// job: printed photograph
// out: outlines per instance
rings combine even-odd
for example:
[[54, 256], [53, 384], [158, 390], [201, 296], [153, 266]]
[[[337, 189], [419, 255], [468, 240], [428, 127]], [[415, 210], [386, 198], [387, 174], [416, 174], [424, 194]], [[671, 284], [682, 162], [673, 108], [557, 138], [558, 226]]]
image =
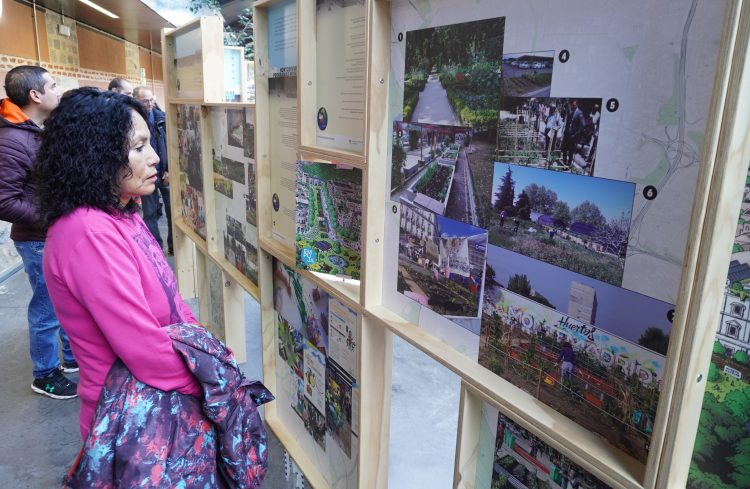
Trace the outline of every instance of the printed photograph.
[[247, 194], [244, 195], [245, 199], [246, 213], [246, 221], [253, 226], [257, 226], [257, 193], [256, 182], [255, 165], [251, 163], [247, 165]]
[[496, 435], [491, 489], [533, 488], [558, 489], [576, 488], [585, 489], [611, 489], [606, 484], [525, 429], [500, 413], [498, 419]]
[[278, 260], [274, 260], [274, 307], [277, 312], [288, 321], [292, 327], [302, 332], [306, 340], [315, 346], [322, 354], [327, 355], [328, 347], [329, 295], [312, 282], [307, 280], [295, 271]]
[[203, 191], [203, 174], [201, 164], [201, 141], [200, 118], [200, 107], [192, 105], [179, 105], [177, 112], [178, 154], [178, 163], [180, 170], [180, 180], [181, 206], [182, 216], [187, 224], [202, 238], [206, 239], [205, 218], [205, 203]]
[[391, 186], [391, 200], [418, 206], [449, 218], [474, 225], [478, 224], [476, 209], [474, 202], [472, 177], [468, 165], [466, 147], [470, 140], [470, 128], [408, 123], [404, 122], [395, 122], [393, 136]]
[[224, 257], [238, 270], [255, 284], [258, 284], [258, 265], [257, 248], [246, 239], [247, 231], [242, 223], [229, 215], [227, 210], [226, 217], [226, 230], [223, 236], [224, 240]]
[[245, 138], [244, 132], [245, 126], [245, 109], [239, 109], [229, 108], [226, 109], [227, 131], [227, 144], [230, 146], [240, 148], [244, 148]]
[[[214, 173], [213, 176], [214, 189], [218, 192], [232, 200], [233, 198], [233, 181], [217, 173]], [[216, 166], [217, 160], [214, 160], [214, 166]]]
[[[632, 341], [618, 336], [599, 326], [592, 325], [549, 307], [543, 307], [536, 301], [489, 282], [485, 289], [479, 351], [479, 363], [490, 370], [589, 430], [602, 436], [615, 446], [642, 462], [646, 463], [666, 362], [665, 356]], [[590, 297], [581, 309], [592, 309], [597, 305]], [[572, 290], [571, 301], [578, 300], [579, 291]], [[648, 333], [644, 333], [643, 342], [648, 342]]]
[[303, 402], [304, 409], [303, 414], [303, 421], [307, 430], [318, 445], [325, 451], [326, 447], [326, 422], [325, 417], [313, 404], [306, 396]]
[[291, 370], [290, 380], [291, 384], [291, 391], [292, 395], [291, 406], [293, 410], [300, 418], [304, 420], [305, 412], [305, 392], [304, 381], [301, 374], [298, 376], [294, 370]]
[[488, 222], [489, 243], [619, 287], [622, 282], [635, 187], [633, 183], [607, 179], [588, 177], [503, 163], [494, 163], [491, 205]]
[[404, 121], [453, 126], [495, 127], [498, 113], [501, 88], [504, 31], [505, 19], [501, 17], [406, 32], [403, 117]]
[[352, 401], [352, 380], [339, 366], [329, 359], [326, 368], [326, 420], [328, 431], [347, 457], [351, 457]]
[[504, 53], [502, 60], [502, 96], [535, 97], [549, 97], [551, 88], [555, 51], [540, 51], [539, 52], [517, 53]]
[[503, 161], [529, 166], [593, 176], [594, 171], [601, 113], [602, 99], [588, 98], [515, 97], [505, 96], [502, 101], [499, 118], [499, 132], [497, 140], [496, 161]]
[[399, 261], [397, 283], [397, 290], [407, 297], [444, 316], [478, 317], [480, 312], [487, 241], [487, 231], [473, 226], [446, 218], [417, 207], [401, 204], [399, 243]]
[[245, 164], [231, 159], [224, 156], [221, 156], [220, 160], [214, 157], [213, 162], [213, 166], [214, 172], [226, 178], [237, 182], [243, 185], [245, 184]]
[[341, 165], [298, 161], [296, 172], [296, 241], [297, 267], [317, 272], [350, 277], [358, 280], [360, 276], [360, 243], [362, 216], [362, 170]]
[[284, 318], [277, 314], [279, 356], [284, 360], [291, 369], [296, 377], [303, 378], [303, 352], [305, 340], [301, 332], [293, 328], [289, 324]]
[[494, 302], [498, 294], [507, 291], [520, 295], [542, 306], [556, 310], [561, 314], [616, 335], [662, 355], [666, 355], [672, 325], [669, 319], [675, 306], [659, 300], [579, 274], [557, 267], [552, 267], [542, 262], [499, 247], [490, 245], [487, 252], [487, 265], [485, 273], [485, 301]]
[[251, 159], [255, 160], [255, 151], [254, 128], [253, 116], [251, 110], [245, 110], [245, 118], [243, 137], [243, 155]]

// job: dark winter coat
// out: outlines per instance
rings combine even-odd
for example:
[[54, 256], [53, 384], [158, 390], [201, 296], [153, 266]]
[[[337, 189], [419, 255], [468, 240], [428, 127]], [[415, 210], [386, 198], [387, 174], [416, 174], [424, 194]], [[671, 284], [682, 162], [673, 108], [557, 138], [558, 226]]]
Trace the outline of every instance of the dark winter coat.
[[150, 126], [151, 137], [153, 142], [152, 147], [160, 158], [160, 162], [158, 166], [158, 177], [160, 183], [164, 172], [168, 172], [168, 158], [166, 140], [166, 113], [155, 107], [152, 109], [154, 121]]
[[259, 381], [249, 382], [240, 371], [230, 350], [202, 327], [188, 324], [174, 324], [166, 326], [174, 347], [202, 386], [203, 400], [173, 391], [165, 392], [144, 384], [137, 380], [119, 360], [112, 367], [105, 382], [90, 431], [76, 465], [65, 481], [64, 489], [167, 488], [197, 489], [210, 488], [259, 488], [267, 466], [267, 435], [256, 407], [275, 398]]
[[39, 216], [36, 195], [36, 187], [30, 176], [34, 161], [39, 148], [41, 128], [31, 121], [19, 107], [6, 98], [0, 101], [0, 220], [12, 223], [11, 238], [15, 241], [44, 241], [45, 234], [38, 225]]

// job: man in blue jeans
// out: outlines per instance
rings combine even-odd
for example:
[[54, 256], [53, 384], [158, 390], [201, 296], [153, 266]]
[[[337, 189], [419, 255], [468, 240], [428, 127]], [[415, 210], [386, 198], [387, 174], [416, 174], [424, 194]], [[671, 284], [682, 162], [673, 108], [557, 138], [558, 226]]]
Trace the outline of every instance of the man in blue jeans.
[[38, 209], [35, 192], [35, 185], [31, 176], [32, 168], [40, 143], [39, 139], [44, 122], [60, 101], [55, 81], [47, 71], [41, 67], [28, 65], [15, 67], [8, 72], [5, 79], [5, 89], [8, 97], [0, 101], [0, 219], [12, 223], [11, 236], [21, 257], [32, 288], [32, 296], [28, 310], [30, 353], [33, 364], [34, 381], [31, 385], [32, 391], [57, 399], [69, 399], [77, 396], [77, 386], [62, 374], [60, 361], [58, 337], [62, 345], [63, 371], [71, 374], [79, 369], [71, 351], [67, 336], [62, 329], [53, 308], [42, 272], [42, 262], [45, 234], [38, 224]]

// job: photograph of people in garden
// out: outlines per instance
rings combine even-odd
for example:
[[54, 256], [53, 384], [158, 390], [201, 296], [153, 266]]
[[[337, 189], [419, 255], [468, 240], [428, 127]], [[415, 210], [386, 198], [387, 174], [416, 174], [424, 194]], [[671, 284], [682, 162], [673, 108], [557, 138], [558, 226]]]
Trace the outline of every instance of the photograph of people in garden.
[[497, 141], [497, 159], [524, 165], [593, 176], [596, 159], [596, 153], [599, 131], [601, 99], [582, 98], [515, 97], [504, 96], [501, 104], [499, 119], [499, 131]]
[[600, 178], [594, 178], [504, 163], [494, 163], [490, 218], [488, 223], [489, 243], [620, 287], [622, 282], [635, 187], [632, 183]]
[[403, 121], [456, 126], [487, 127], [496, 125], [501, 87], [503, 43], [505, 18], [494, 18], [406, 32], [406, 49], [404, 85]]
[[498, 421], [496, 435], [491, 489], [508, 489], [520, 487], [542, 489], [610, 489], [610, 487], [587, 471], [528, 431], [502, 414], [498, 414]]
[[418, 207], [401, 204], [399, 244], [399, 259], [397, 291], [444, 316], [476, 317], [480, 314], [487, 239], [486, 230], [440, 216]]
[[[491, 283], [491, 272], [488, 266], [480, 338], [479, 363], [592, 432], [597, 433], [625, 452], [645, 463], [664, 375], [665, 356], [649, 348], [666, 348], [668, 336], [660, 326], [645, 328], [636, 342], [547, 307], [542, 307], [533, 299], [522, 294], [533, 295], [534, 291], [524, 276], [515, 277], [506, 289]], [[590, 314], [596, 311], [596, 297], [579, 290], [571, 290], [570, 301], [579, 301], [587, 305]], [[632, 322], [640, 327], [638, 315]]]

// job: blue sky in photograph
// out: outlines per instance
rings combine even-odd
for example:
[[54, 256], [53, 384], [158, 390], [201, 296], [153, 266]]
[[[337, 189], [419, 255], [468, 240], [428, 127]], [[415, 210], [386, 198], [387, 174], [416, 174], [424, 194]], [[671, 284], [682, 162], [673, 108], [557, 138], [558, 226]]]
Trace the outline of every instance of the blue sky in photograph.
[[438, 227], [438, 232], [440, 236], [455, 237], [468, 237], [480, 234], [486, 234], [487, 230], [477, 227], [458, 221], [453, 220], [439, 215], [436, 215]]
[[614, 286], [525, 256], [490, 244], [487, 250], [487, 264], [493, 268], [496, 274], [496, 281], [506, 287], [509, 279], [514, 274], [526, 275], [530, 282], [532, 289], [542, 295], [552, 303], [559, 312], [567, 313], [572, 281], [592, 287], [596, 290], [597, 306], [596, 320], [594, 325], [613, 334], [637, 343], [639, 337], [649, 327], [658, 327], [668, 335], [672, 327], [667, 318], [667, 314], [674, 306], [662, 301], [619, 287]]
[[497, 199], [495, 195], [508, 168], [512, 170], [512, 178], [515, 182], [515, 200], [524, 188], [533, 183], [556, 192], [559, 201], [565, 201], [569, 206], [571, 211], [578, 205], [587, 200], [596, 204], [607, 220], [620, 217], [621, 212], [625, 212], [626, 216], [631, 215], [635, 187], [634, 183], [579, 175], [550, 170], [539, 169], [511, 164], [494, 162], [494, 168], [492, 194], [492, 203]]

